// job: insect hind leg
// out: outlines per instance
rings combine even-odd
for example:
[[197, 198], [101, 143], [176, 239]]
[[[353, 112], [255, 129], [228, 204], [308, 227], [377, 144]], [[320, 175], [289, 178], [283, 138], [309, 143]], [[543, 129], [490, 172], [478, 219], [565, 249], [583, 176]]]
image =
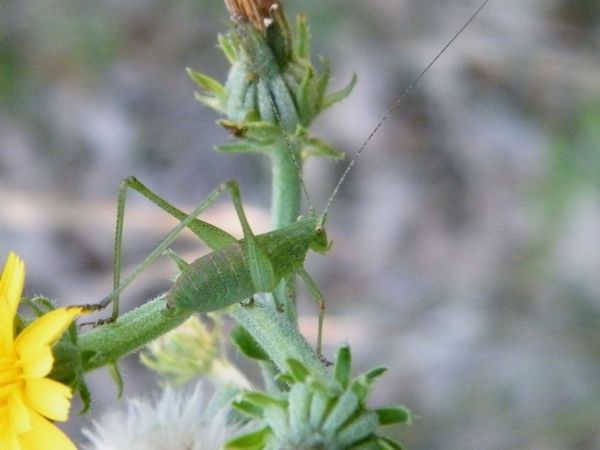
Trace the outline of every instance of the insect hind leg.
[[[155, 260], [164, 253], [184, 228], [192, 226], [202, 226], [207, 223], [198, 220], [197, 216], [212, 205], [224, 191], [230, 189], [231, 182], [223, 183], [215, 189], [190, 213], [185, 215], [178, 224], [173, 228], [144, 260], [139, 264], [131, 275], [121, 282], [121, 261], [125, 202], [127, 189], [133, 188], [165, 210], [169, 208], [178, 212], [173, 216], [180, 218], [180, 214], [185, 214], [177, 209], [165, 200], [157, 196], [134, 177], [129, 177], [121, 182], [118, 196], [117, 221], [115, 230], [114, 257], [113, 291], [96, 304], [81, 305], [88, 312], [100, 311], [113, 302], [113, 308], [111, 317], [94, 322], [88, 323], [84, 325], [98, 325], [112, 322], [117, 319], [119, 311], [119, 295], [129, 285]], [[224, 242], [235, 239], [225, 232], [209, 224], [211, 228], [219, 231], [219, 239]], [[147, 195], [148, 191], [152, 195]], [[159, 202], [154, 200], [159, 198]]]

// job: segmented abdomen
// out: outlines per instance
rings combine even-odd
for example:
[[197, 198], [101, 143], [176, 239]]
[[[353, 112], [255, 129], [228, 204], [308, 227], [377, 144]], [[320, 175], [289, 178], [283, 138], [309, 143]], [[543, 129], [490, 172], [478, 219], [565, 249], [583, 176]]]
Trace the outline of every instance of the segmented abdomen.
[[251, 277], [240, 245], [236, 243], [222, 250], [209, 253], [190, 264], [189, 270], [182, 272], [167, 294], [167, 305], [202, 312], [208, 312], [217, 310], [248, 298], [254, 294]]

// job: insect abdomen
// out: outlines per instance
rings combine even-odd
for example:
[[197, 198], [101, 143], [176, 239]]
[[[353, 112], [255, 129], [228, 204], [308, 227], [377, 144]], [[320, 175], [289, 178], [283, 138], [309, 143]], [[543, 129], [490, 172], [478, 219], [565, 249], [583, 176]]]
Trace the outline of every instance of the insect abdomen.
[[200, 312], [208, 312], [217, 310], [248, 298], [255, 293], [253, 287], [251, 277], [240, 245], [236, 243], [222, 250], [210, 253], [191, 263], [188, 270], [181, 273], [176, 282], [169, 291], [167, 295], [167, 305]]
[[[214, 311], [244, 300], [257, 293], [253, 284], [243, 248], [246, 244], [243, 239], [222, 249], [208, 254], [191, 263], [187, 269], [183, 271], [167, 294], [167, 306], [202, 312]], [[269, 287], [268, 292], [274, 290], [281, 279], [293, 275], [303, 264], [310, 243], [310, 239], [317, 219], [304, 219], [285, 228], [256, 236], [257, 241], [263, 250], [267, 252], [274, 272], [273, 285]]]

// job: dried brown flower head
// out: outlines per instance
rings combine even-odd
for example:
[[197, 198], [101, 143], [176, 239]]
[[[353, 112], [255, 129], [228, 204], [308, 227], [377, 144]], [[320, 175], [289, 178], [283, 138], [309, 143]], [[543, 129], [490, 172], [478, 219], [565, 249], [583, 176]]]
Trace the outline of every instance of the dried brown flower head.
[[230, 13], [232, 21], [237, 22], [245, 20], [250, 21], [257, 30], [263, 31], [274, 21], [273, 17], [276, 12], [280, 10], [281, 4], [279, 0], [225, 0], [225, 4]]

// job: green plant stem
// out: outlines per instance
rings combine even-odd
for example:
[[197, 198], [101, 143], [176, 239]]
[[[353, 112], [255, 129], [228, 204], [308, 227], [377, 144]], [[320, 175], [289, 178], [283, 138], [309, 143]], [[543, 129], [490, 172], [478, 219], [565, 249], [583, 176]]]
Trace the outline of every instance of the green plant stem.
[[257, 301], [253, 307], [246, 307], [238, 305], [231, 308], [230, 315], [248, 331], [267, 353], [277, 367], [281, 370], [287, 371], [287, 360], [293, 358], [303, 363], [316, 376], [326, 381], [329, 376], [324, 363], [319, 358], [313, 348], [309, 345], [296, 326], [295, 322], [291, 322], [284, 314], [277, 313], [272, 307]]
[[[301, 187], [299, 171], [301, 170], [301, 161], [298, 152], [291, 148], [293, 144], [289, 138], [284, 138], [280, 150], [272, 154], [272, 202], [271, 209], [273, 229], [282, 228], [295, 222], [300, 213], [300, 201]], [[295, 300], [295, 287], [293, 282], [289, 290], [286, 282], [282, 281], [274, 293], [276, 301], [283, 306], [284, 310], [290, 321], [297, 322], [297, 314]]]
[[300, 212], [300, 198], [301, 188], [299, 172], [301, 168], [300, 156], [296, 156], [296, 161], [294, 161], [294, 155], [298, 155], [294, 148], [290, 148], [293, 144], [289, 138], [283, 138], [281, 151], [273, 152], [272, 158], [272, 206], [271, 208], [273, 229], [282, 228], [295, 222]]
[[[119, 317], [116, 322], [97, 327], [79, 336], [79, 347], [83, 362], [83, 370], [87, 372], [116, 362], [121, 358], [131, 353], [184, 322], [192, 313], [177, 309], [166, 309], [165, 294]], [[287, 368], [286, 362], [290, 357], [301, 361], [317, 375], [324, 377], [328, 376], [324, 365], [313, 349], [299, 332], [294, 322], [289, 321], [285, 315], [277, 312], [274, 308], [257, 301], [253, 307], [231, 306], [230, 313], [233, 318], [246, 328], [270, 356], [273, 362], [280, 370]]]
[[97, 327], [79, 336], [79, 346], [83, 361], [83, 370], [87, 372], [114, 362], [136, 350], [184, 322], [191, 314], [191, 312], [177, 309], [166, 309], [165, 294], [145, 303], [139, 307], [121, 316], [113, 323]]

